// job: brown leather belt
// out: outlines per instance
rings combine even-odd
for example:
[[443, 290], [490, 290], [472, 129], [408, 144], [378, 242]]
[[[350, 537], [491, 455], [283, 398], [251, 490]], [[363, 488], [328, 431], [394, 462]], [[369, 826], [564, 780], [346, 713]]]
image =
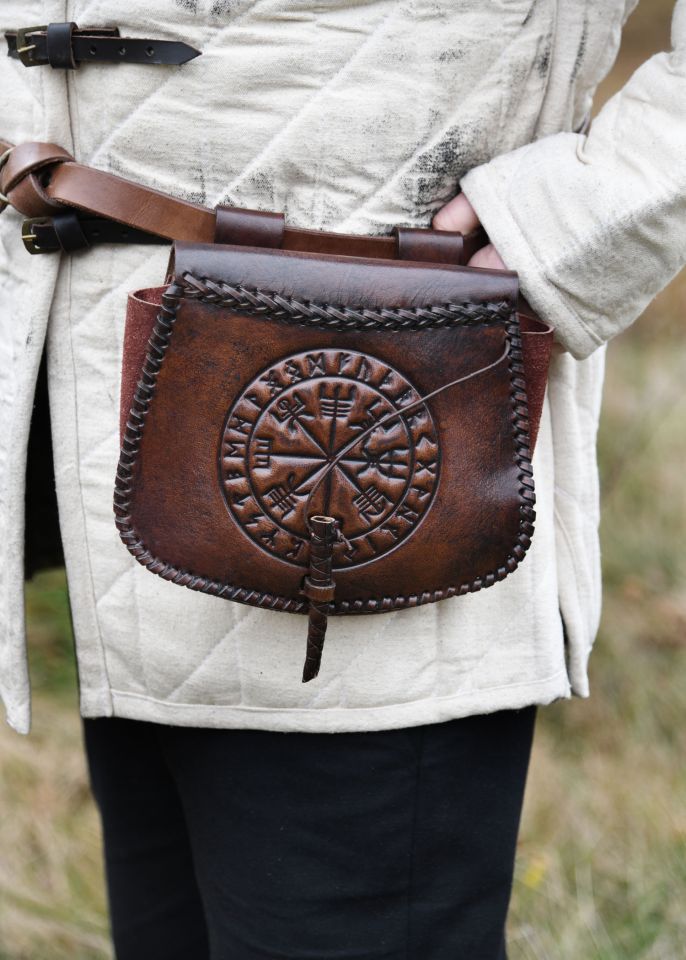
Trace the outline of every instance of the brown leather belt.
[[[284, 227], [282, 215], [253, 212], [250, 231], [246, 232], [244, 210], [240, 219], [240, 232], [230, 207], [206, 208], [86, 165], [80, 164], [62, 147], [51, 143], [27, 142], [15, 146], [0, 139], [0, 210], [9, 204], [26, 217], [21, 231], [25, 246], [32, 253], [76, 250], [98, 242], [161, 243], [175, 241], [232, 243], [278, 246], [283, 249], [339, 255], [394, 259], [411, 259], [466, 263], [476, 251], [487, 242], [486, 234], [480, 229], [462, 237], [459, 261], [455, 260], [456, 244], [460, 245], [460, 234], [404, 229], [391, 236], [363, 236]], [[430, 255], [426, 247], [431, 233]]]

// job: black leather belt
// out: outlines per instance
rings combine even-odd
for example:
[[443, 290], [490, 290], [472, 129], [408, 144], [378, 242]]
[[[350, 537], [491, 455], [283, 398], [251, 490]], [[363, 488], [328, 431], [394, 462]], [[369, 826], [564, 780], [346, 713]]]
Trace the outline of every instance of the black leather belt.
[[85, 249], [101, 243], [138, 244], [167, 244], [171, 242], [165, 238], [107, 219], [78, 215], [75, 211], [65, 207], [64, 211], [50, 218], [33, 218], [24, 220], [22, 226], [22, 239], [28, 252], [33, 253], [47, 253], [60, 251], [71, 252], [81, 249]]
[[183, 41], [142, 38], [121, 37], [118, 27], [79, 29], [75, 22], [61, 22], [9, 31], [4, 34], [8, 45], [8, 56], [19, 60], [27, 67], [49, 65], [56, 69], [74, 69], [85, 62], [130, 63], [139, 64], [180, 65], [198, 56], [202, 53]]

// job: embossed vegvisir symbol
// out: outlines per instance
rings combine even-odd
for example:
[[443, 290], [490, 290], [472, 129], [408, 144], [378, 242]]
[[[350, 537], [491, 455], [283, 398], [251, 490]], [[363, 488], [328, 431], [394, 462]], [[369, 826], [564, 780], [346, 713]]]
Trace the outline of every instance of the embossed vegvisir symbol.
[[439, 479], [440, 453], [435, 425], [426, 405], [382, 424], [357, 445], [351, 442], [384, 418], [419, 399], [419, 394], [403, 375], [375, 357], [353, 351], [323, 349], [284, 357], [246, 386], [227, 415], [220, 442], [219, 471], [223, 493], [232, 517], [248, 537], [263, 549], [287, 562], [301, 567], [307, 564], [307, 550], [302, 549], [307, 533], [305, 510], [308, 498], [322, 472], [345, 447], [345, 455], [337, 461], [314, 494], [308, 512], [334, 516], [339, 520], [343, 537], [334, 549], [334, 568], [347, 568], [377, 559], [410, 535], [430, 507]]

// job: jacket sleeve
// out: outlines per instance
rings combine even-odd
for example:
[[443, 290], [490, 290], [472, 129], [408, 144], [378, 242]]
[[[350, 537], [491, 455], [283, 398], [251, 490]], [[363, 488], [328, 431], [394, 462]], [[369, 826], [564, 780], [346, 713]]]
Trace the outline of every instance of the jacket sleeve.
[[556, 337], [576, 358], [583, 358], [633, 322], [655, 296], [686, 263], [686, 0], [677, 0], [672, 27], [673, 51], [652, 57], [637, 70], [622, 90], [601, 109], [587, 136], [564, 133], [553, 135], [498, 157], [468, 173], [460, 184], [508, 268], [518, 271], [522, 290], [534, 308], [556, 328]]

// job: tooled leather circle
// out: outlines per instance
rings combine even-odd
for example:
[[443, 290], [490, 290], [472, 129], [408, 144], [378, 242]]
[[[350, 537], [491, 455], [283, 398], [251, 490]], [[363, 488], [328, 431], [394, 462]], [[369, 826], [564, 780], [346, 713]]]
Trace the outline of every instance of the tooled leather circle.
[[[354, 438], [382, 419], [421, 398], [404, 375], [376, 357], [351, 350], [319, 349], [281, 358], [243, 389], [226, 417], [219, 446], [219, 476], [223, 494], [231, 516], [245, 534], [262, 549], [288, 563], [305, 567], [308, 559], [306, 515], [319, 514], [336, 516], [342, 536], [334, 549], [333, 569], [352, 568], [379, 558], [410, 537], [430, 507], [439, 481], [440, 451], [437, 430], [427, 406], [421, 406], [380, 426], [355, 446]], [[349, 445], [343, 457], [335, 464], [307, 504], [310, 491], [332, 460]]]

